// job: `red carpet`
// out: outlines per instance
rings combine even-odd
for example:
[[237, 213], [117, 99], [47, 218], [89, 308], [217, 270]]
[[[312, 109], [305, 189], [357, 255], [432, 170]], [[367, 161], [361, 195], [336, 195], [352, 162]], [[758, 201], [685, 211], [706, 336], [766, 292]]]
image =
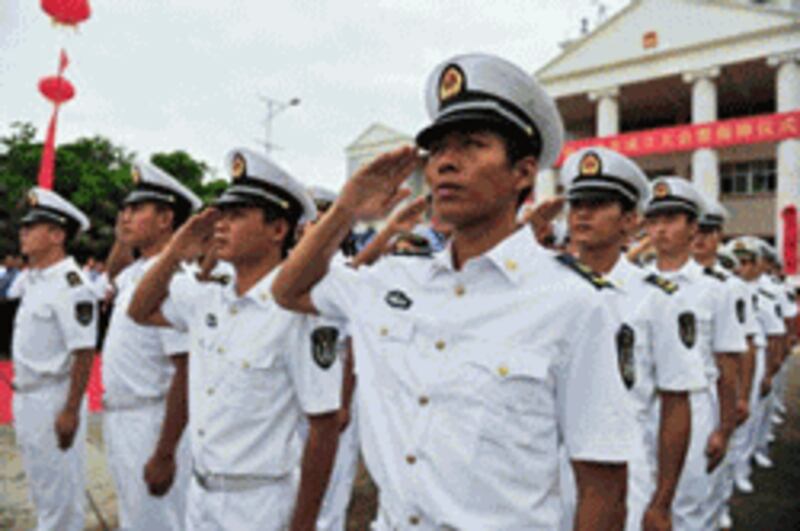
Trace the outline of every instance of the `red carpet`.
[[[12, 391], [9, 384], [13, 381], [13, 369], [11, 361], [0, 361], [0, 424], [8, 424], [13, 420], [12, 409]], [[90, 411], [96, 412], [102, 410], [101, 357], [95, 356], [90, 379], [87, 390], [89, 397], [89, 405]]]

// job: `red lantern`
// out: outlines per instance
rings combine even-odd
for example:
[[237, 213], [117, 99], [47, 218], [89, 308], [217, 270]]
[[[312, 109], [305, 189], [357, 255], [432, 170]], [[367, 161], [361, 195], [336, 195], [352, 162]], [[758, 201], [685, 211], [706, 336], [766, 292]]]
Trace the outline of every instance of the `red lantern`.
[[91, 11], [88, 0], [41, 0], [41, 6], [42, 10], [52, 17], [55, 22], [65, 25], [71, 26], [75, 26], [87, 20], [91, 16]]
[[75, 90], [72, 84], [65, 78], [58, 76], [49, 76], [40, 80], [39, 85], [40, 92], [49, 100], [57, 106], [68, 101], [75, 96]]

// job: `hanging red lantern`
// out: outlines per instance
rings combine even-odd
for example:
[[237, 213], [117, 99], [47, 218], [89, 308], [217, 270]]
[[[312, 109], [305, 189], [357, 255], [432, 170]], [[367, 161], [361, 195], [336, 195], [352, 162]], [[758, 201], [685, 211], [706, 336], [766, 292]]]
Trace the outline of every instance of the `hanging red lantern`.
[[76, 26], [89, 18], [91, 14], [91, 10], [89, 5], [88, 0], [41, 0], [41, 9], [53, 18], [54, 22], [65, 25], [72, 26]]
[[57, 106], [72, 99], [75, 95], [75, 87], [66, 79], [59, 76], [49, 76], [41, 79], [38, 86], [41, 93], [49, 100]]

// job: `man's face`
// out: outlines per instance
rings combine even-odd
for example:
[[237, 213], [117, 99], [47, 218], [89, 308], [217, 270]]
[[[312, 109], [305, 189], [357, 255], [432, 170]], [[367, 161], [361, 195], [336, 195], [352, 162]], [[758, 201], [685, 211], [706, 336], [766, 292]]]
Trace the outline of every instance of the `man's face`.
[[716, 252], [721, 241], [721, 231], [717, 228], [699, 227], [692, 242], [692, 255], [699, 261], [704, 261], [716, 256]]
[[59, 227], [50, 223], [44, 222], [38, 222], [22, 226], [19, 232], [20, 249], [23, 255], [30, 256], [40, 254], [49, 250], [54, 246], [62, 245], [64, 241], [65, 235], [64, 231]]
[[621, 246], [626, 240], [627, 234], [634, 228], [636, 217], [634, 212], [624, 212], [619, 202], [612, 199], [576, 199], [571, 201], [568, 216], [569, 232], [571, 240], [579, 248], [590, 249], [607, 247], [611, 245]]
[[484, 130], [454, 131], [445, 134], [429, 146], [429, 157], [425, 166], [425, 174], [432, 193], [434, 213], [444, 222], [452, 224], [456, 228], [475, 225], [508, 209], [516, 210], [517, 196], [522, 189], [532, 186], [532, 175], [528, 175], [521, 164], [511, 165], [508, 158], [505, 141], [496, 133]]
[[741, 278], [747, 281], [752, 281], [760, 275], [756, 259], [749, 255], [738, 255], [739, 263], [736, 272]]
[[261, 259], [272, 249], [280, 249], [288, 228], [288, 223], [281, 219], [265, 223], [263, 209], [256, 207], [242, 206], [222, 208], [221, 216], [215, 225], [213, 239], [217, 252], [217, 258], [236, 264]]
[[697, 231], [697, 225], [695, 221], [691, 221], [687, 213], [676, 211], [665, 211], [647, 217], [646, 228], [651, 241], [658, 254], [674, 254], [688, 250]]
[[168, 209], [160, 209], [153, 202], [144, 202], [127, 205], [122, 209], [120, 232], [120, 237], [126, 245], [136, 248], [145, 247], [155, 242], [165, 231], [171, 229], [171, 220]]

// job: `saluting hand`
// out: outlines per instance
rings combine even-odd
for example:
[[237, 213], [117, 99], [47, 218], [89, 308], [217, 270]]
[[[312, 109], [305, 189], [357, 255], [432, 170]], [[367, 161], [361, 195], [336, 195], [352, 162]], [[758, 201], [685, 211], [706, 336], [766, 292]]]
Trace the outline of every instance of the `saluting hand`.
[[147, 484], [149, 493], [153, 496], [160, 497], [168, 493], [174, 481], [176, 470], [176, 464], [173, 456], [160, 456], [157, 454], [153, 454], [146, 464], [143, 471], [145, 484]]
[[340, 207], [351, 213], [358, 220], [365, 221], [382, 218], [392, 210], [397, 204], [410, 195], [411, 191], [400, 187], [405, 180], [420, 164], [420, 158], [415, 147], [407, 146], [382, 155], [356, 172], [345, 184], [336, 203]]
[[63, 451], [67, 450], [72, 446], [80, 421], [79, 416], [74, 412], [67, 410], [62, 410], [56, 418], [54, 426], [59, 448]]
[[193, 260], [202, 254], [208, 248], [214, 229], [214, 225], [221, 215], [219, 210], [213, 207], [204, 210], [192, 216], [175, 234], [169, 244], [169, 251], [175, 255], [181, 260], [189, 261]]
[[393, 214], [388, 223], [394, 233], [405, 232], [411, 232], [414, 228], [421, 220], [424, 213], [427, 207], [427, 202], [425, 197], [419, 197], [406, 205]]
[[523, 224], [530, 224], [539, 243], [543, 244], [546, 238], [550, 233], [550, 226], [553, 221], [563, 209], [566, 199], [562, 196], [555, 196], [541, 201], [531, 208], [526, 209], [522, 217]]

